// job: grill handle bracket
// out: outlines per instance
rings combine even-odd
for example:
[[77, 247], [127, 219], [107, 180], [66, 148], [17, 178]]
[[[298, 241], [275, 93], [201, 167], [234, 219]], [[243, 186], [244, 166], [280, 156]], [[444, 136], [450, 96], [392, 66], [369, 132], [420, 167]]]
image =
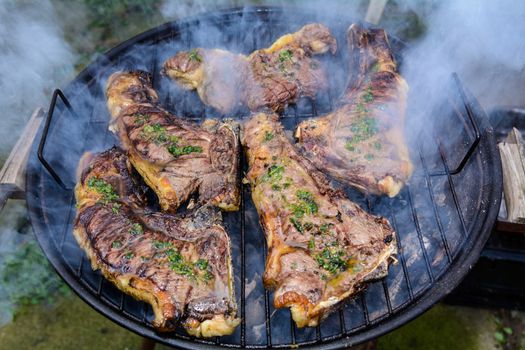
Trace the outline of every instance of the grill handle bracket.
[[72, 114], [76, 116], [76, 114], [73, 109], [70, 103], [64, 94], [60, 89], [55, 89], [53, 93], [52, 97], [48, 111], [42, 135], [39, 145], [38, 150], [38, 158], [41, 163], [57, 183], [61, 188], [68, 191], [72, 190], [72, 187], [67, 186], [58, 174], [44, 157], [44, 149], [52, 119], [55, 109], [57, 102], [58, 97], [60, 97], [66, 107]]
[[[456, 168], [448, 170], [444, 172], [434, 172], [429, 174], [430, 176], [434, 176], [455, 175], [461, 172], [476, 149], [481, 139], [481, 133], [477, 122], [475, 119], [470, 101], [467, 96], [458, 77], [457, 73], [453, 73], [452, 78], [453, 82], [457, 89], [466, 111], [469, 123], [471, 127], [474, 139], [469, 148], [459, 163]], [[440, 139], [438, 137], [437, 141], [440, 154], [445, 163], [447, 163], [446, 152]], [[445, 168], [449, 169], [447, 164]]]

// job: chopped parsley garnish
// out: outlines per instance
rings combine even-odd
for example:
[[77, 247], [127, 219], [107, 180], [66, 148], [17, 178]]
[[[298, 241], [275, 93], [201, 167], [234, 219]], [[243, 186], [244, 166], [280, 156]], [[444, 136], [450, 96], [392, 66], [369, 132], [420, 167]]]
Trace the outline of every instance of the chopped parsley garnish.
[[135, 116], [134, 123], [138, 125], [142, 125], [149, 121], [150, 117], [149, 115], [140, 114], [136, 114], [135, 113], [134, 118]]
[[372, 65], [371, 69], [373, 72], [378, 72], [380, 68], [380, 66], [379, 62], [375, 62], [373, 66]]
[[105, 181], [96, 177], [91, 177], [88, 181], [88, 187], [93, 189], [102, 195], [102, 203], [107, 204], [110, 202], [118, 200], [118, 196], [111, 185]]
[[374, 156], [375, 155], [368, 153], [365, 155], [365, 159], [369, 161], [370, 161], [375, 158], [374, 157]]
[[292, 262], [291, 267], [292, 270], [296, 270], [297, 268], [297, 263], [296, 262]]
[[285, 49], [287, 50], [281, 50], [279, 54], [279, 60], [280, 62], [284, 62], [292, 59], [293, 54], [291, 50]]
[[113, 241], [111, 247], [117, 249], [121, 247], [122, 247], [122, 241], [118, 240], [114, 240], [116, 241]]
[[[349, 138], [345, 144], [346, 149], [353, 152], [357, 150], [357, 143], [370, 139], [374, 135], [378, 133], [379, 131], [378, 123], [376, 119], [365, 116], [359, 120], [354, 122], [350, 125], [350, 129], [354, 134]], [[381, 146], [379, 142], [375, 142], [379, 144], [379, 148], [374, 142], [374, 147], [379, 150]]]
[[303, 225], [303, 226], [306, 231], [310, 231], [314, 226], [313, 223], [309, 222], [305, 222]]
[[356, 111], [361, 114], [367, 113], [368, 111], [363, 103], [359, 103], [357, 104], [356, 105]]
[[373, 145], [376, 150], [381, 150], [382, 146], [380, 142], [379, 141], [375, 141]]
[[298, 205], [299, 205], [306, 214], [316, 214], [318, 210], [318, 206], [316, 202], [314, 200], [312, 193], [308, 191], [304, 190], [297, 190], [296, 195], [299, 200], [300, 200]]
[[133, 223], [130, 229], [129, 228], [129, 233], [132, 235], [140, 235], [144, 233], [144, 231], [142, 225], [138, 223]]
[[189, 56], [190, 60], [196, 61], [198, 62], [202, 62], [202, 57], [195, 48], [189, 52]]
[[332, 224], [330, 223], [325, 223], [321, 225], [320, 224], [319, 231], [322, 233], [326, 233]]
[[272, 132], [267, 131], [265, 132], [264, 141], [266, 142], [271, 141], [273, 139], [274, 135]]
[[142, 130], [141, 137], [146, 140], [155, 142], [157, 145], [166, 144], [168, 150], [173, 156], [177, 157], [188, 154], [193, 153], [202, 153], [203, 149], [201, 146], [195, 146], [189, 145], [183, 146], [179, 145], [179, 137], [172, 135], [168, 135], [166, 128], [161, 125], [157, 123], [152, 125], [145, 125]]
[[[209, 281], [213, 278], [213, 274], [209, 270], [209, 265], [207, 260], [201, 258], [193, 263], [190, 261], [185, 259], [180, 252], [174, 249], [168, 249], [165, 253], [168, 259], [169, 268], [177, 274], [189, 277], [191, 279], [195, 280], [199, 278], [205, 281]], [[198, 272], [200, 271], [205, 273]]]
[[203, 275], [202, 278], [206, 281], [211, 281], [209, 280], [213, 279], [213, 275], [210, 271], [206, 271]]
[[314, 258], [318, 264], [318, 265], [332, 274], [336, 274], [338, 272], [343, 271], [347, 269], [347, 259], [344, 258], [345, 252], [342, 250], [334, 248], [324, 248], [321, 252], [314, 255]]
[[154, 240], [152, 244], [153, 248], [157, 249], [161, 249], [172, 248], [173, 246], [174, 245], [170, 242], [155, 240]]
[[195, 262], [195, 266], [199, 269], [202, 270], [206, 270], [208, 266], [208, 261], [204, 259], [200, 258]]
[[133, 252], [128, 252], [123, 256], [128, 260], [129, 260], [133, 258], [135, 256]]
[[272, 184], [271, 189], [272, 187], [272, 190], [276, 191], [280, 191], [281, 189], [280, 185], [278, 184]]
[[177, 146], [176, 143], [169, 146], [168, 145], [168, 150], [173, 156], [178, 157], [182, 155], [186, 155], [192, 153], [202, 153], [203, 149], [199, 146], [189, 146], [191, 145], [185, 146]]
[[374, 97], [372, 91], [372, 87], [370, 86], [369, 85], [365, 91], [364, 95], [362, 96], [362, 100], [366, 103], [372, 102], [374, 99]]
[[303, 227], [299, 220], [293, 217], [290, 217], [290, 221], [297, 231], [301, 233], [302, 235], [303, 231]]
[[313, 237], [312, 236], [308, 243], [308, 248], [309, 250], [313, 250], [315, 247], [315, 241]]
[[262, 180], [263, 181], [272, 182], [279, 181], [282, 179], [282, 175], [284, 172], [284, 166], [280, 165], [275, 165], [275, 164], [268, 167], [267, 172], [267, 173], [263, 175]]
[[119, 212], [120, 206], [121, 208], [121, 204], [117, 203], [113, 203], [112, 208], [111, 206], [112, 211], [114, 214], [118, 214]]

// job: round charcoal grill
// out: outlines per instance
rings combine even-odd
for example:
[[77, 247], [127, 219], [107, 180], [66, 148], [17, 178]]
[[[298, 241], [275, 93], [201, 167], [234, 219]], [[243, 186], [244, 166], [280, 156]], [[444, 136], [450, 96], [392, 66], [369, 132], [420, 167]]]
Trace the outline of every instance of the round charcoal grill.
[[[73, 190], [78, 161], [83, 152], [104, 150], [119, 142], [107, 129], [109, 117], [102, 88], [109, 74], [117, 69], [142, 69], [152, 72], [162, 105], [178, 115], [200, 122], [203, 118], [217, 116], [214, 111], [204, 107], [196, 95], [174, 88], [159, 72], [162, 62], [177, 51], [194, 47], [222, 47], [244, 53], [267, 46], [280, 35], [294, 31], [309, 22], [320, 21], [328, 25], [338, 40], [340, 54], [325, 63], [332, 69], [343, 69], [346, 47], [345, 32], [349, 22], [289, 9], [265, 7], [217, 12], [178, 22], [166, 24], [126, 41], [92, 63], [72, 82], [61, 91], [55, 92], [39, 146], [35, 145], [28, 164], [27, 190], [29, 213], [37, 239], [56, 270], [75, 292], [95, 309], [128, 329], [159, 342], [183, 348], [204, 349], [219, 347], [275, 348], [305, 346], [329, 349], [346, 347], [381, 335], [405, 323], [423, 312], [452, 290], [466, 274], [477, 259], [499, 210], [502, 179], [499, 156], [496, 149], [494, 136], [480, 107], [453, 75], [448, 90], [443, 92], [443, 103], [430, 118], [445, 121], [431, 130], [411, 130], [411, 154], [416, 169], [410, 182], [396, 198], [368, 197], [348, 189], [348, 196], [372, 213], [387, 217], [398, 234], [398, 263], [389, 267], [388, 278], [369, 284], [366, 290], [332, 314], [316, 328], [296, 329], [287, 309], [274, 310], [271, 293], [263, 288], [262, 279], [265, 257], [265, 242], [248, 186], [243, 186], [241, 211], [223, 215], [232, 243], [236, 296], [242, 323], [231, 336], [203, 340], [190, 337], [183, 330], [166, 334], [157, 334], [151, 326], [153, 315], [150, 306], [122, 293], [91, 268], [89, 261], [72, 236], [72, 225], [75, 214]], [[306, 118], [324, 114], [333, 108], [332, 100], [341, 90], [346, 72], [331, 73], [332, 90], [314, 101], [302, 100], [285, 111], [282, 122], [289, 130]], [[402, 43], [391, 37], [391, 42], [398, 58], [402, 56]], [[417, 112], [410, 111], [408, 117], [417, 119]]]

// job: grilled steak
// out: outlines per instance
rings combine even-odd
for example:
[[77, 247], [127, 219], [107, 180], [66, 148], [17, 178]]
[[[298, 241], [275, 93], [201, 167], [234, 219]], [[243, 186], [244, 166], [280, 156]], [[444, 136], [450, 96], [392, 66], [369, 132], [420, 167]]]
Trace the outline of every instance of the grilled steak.
[[238, 172], [239, 160], [238, 124], [232, 121], [219, 122], [215, 120], [207, 120], [201, 125], [186, 121], [171, 114], [159, 106], [156, 92], [152, 88], [150, 75], [145, 72], [117, 72], [111, 75], [107, 84], [108, 107], [112, 116], [111, 129], [116, 131], [124, 148], [128, 152], [131, 163], [157, 195], [162, 209], [173, 212], [194, 193], [198, 193], [200, 204], [210, 203], [224, 210], [231, 211], [238, 210], [240, 197]]
[[351, 51], [350, 71], [353, 73], [336, 110], [329, 114], [315, 119], [306, 120], [299, 125], [296, 131], [296, 136], [306, 157], [312, 161], [316, 167], [342, 182], [353, 186], [365, 192], [376, 194], [386, 194], [391, 197], [396, 196], [413, 171], [403, 132], [407, 91], [408, 87], [404, 79], [398, 74], [385, 31], [380, 29], [367, 29], [354, 23], [348, 30], [348, 44]]
[[276, 111], [282, 111], [288, 103], [294, 103], [299, 96], [315, 97], [317, 92], [327, 88], [326, 74], [320, 64], [312, 55], [326, 53], [329, 49], [333, 54], [336, 49], [336, 42], [327, 27], [320, 24], [308, 24], [295, 33], [282, 36], [269, 48], [258, 50], [247, 56], [218, 49], [207, 49], [199, 48], [179, 53], [167, 60], [164, 65], [164, 72], [181, 86], [188, 89], [196, 89], [202, 101], [223, 113], [227, 113], [243, 104], [253, 111], [266, 107]]
[[103, 275], [124, 292], [152, 305], [155, 316], [153, 324], [160, 331], [173, 331], [179, 322], [192, 335], [206, 337], [231, 334], [240, 321], [236, 317], [236, 305], [234, 295], [229, 238], [221, 225], [220, 212], [208, 206], [201, 208], [184, 216], [149, 212], [145, 208], [144, 190], [133, 176], [127, 157], [118, 149], [114, 148], [97, 155], [85, 154], [80, 163], [80, 179], [75, 190], [78, 210], [75, 222], [74, 234], [79, 244], [87, 253], [93, 269], [100, 269]]
[[252, 197], [258, 212], [266, 237], [268, 248], [264, 277], [264, 283], [267, 288], [275, 289], [274, 304], [276, 308], [289, 307], [297, 327], [314, 326], [344, 300], [361, 290], [367, 281], [383, 277], [387, 274], [388, 263], [396, 252], [396, 241], [395, 234], [386, 219], [368, 214], [339, 191], [332, 189], [327, 180], [308, 160], [298, 153], [293, 145], [286, 137], [276, 115], [270, 116], [260, 112], [246, 122], [242, 131], [242, 144], [246, 148], [249, 165], [247, 177], [252, 189]]

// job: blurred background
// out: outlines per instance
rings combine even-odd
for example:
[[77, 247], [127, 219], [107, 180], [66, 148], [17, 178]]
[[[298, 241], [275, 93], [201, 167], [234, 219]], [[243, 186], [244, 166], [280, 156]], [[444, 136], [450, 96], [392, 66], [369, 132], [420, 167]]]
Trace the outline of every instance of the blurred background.
[[[132, 36], [164, 23], [211, 10], [248, 5], [279, 5], [313, 7], [318, 6], [318, 1], [225, 1], [69, 0], [42, 0], [38, 1], [0, 0], [0, 105], [2, 112], [0, 134], [0, 165], [4, 163], [34, 109], [38, 107], [47, 108], [53, 89], [67, 84], [75, 75], [100, 54]], [[412, 58], [428, 60], [428, 71], [456, 72], [486, 110], [499, 106], [523, 106], [525, 101], [525, 14], [523, 1], [486, 1], [388, 0], [378, 24], [413, 47]], [[21, 200], [9, 200], [0, 216], [0, 349], [140, 349], [142, 339], [113, 323], [93, 310], [71, 292], [50, 266], [33, 237], [26, 213], [25, 202]], [[439, 304], [418, 319], [379, 339], [376, 346], [381, 349], [525, 349], [525, 315], [519, 311], [478, 309]], [[350, 13], [353, 18], [364, 19], [369, 4], [368, 0], [326, 2], [326, 6]], [[437, 55], [425, 57], [429, 50]]]

